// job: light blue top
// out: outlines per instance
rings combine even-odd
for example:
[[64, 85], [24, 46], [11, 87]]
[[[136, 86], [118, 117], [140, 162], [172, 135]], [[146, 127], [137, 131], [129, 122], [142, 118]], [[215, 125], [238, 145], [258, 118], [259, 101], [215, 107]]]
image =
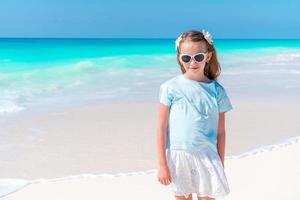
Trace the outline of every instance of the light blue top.
[[217, 153], [217, 141], [219, 112], [226, 112], [233, 109], [233, 108], [224, 88], [215, 79], [208, 83], [188, 79], [181, 74], [166, 81], [160, 85], [159, 98], [160, 102], [170, 107], [169, 119], [168, 124], [166, 149], [173, 149], [198, 150], [200, 149], [209, 147]]

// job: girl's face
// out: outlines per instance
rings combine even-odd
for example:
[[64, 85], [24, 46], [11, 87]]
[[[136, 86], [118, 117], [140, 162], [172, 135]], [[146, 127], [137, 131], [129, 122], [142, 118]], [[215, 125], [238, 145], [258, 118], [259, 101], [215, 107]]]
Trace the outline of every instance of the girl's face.
[[[187, 63], [183, 62], [180, 55], [179, 56], [179, 60], [180, 62], [184, 67], [187, 73], [192, 73], [196, 74], [203, 73], [204, 71], [205, 64], [209, 61], [212, 55], [212, 52], [209, 52], [200, 63], [194, 60], [194, 58], [193, 58]], [[201, 52], [203, 53], [207, 52], [207, 47], [205, 42], [199, 42], [185, 41], [181, 43], [180, 48], [180, 54], [186, 54], [191, 55], [191, 56]]]

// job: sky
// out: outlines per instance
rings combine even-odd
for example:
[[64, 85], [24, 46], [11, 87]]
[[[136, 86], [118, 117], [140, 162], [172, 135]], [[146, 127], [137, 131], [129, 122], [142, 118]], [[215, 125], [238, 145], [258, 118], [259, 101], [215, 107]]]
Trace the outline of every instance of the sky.
[[232, 38], [236, 39], [245, 38], [267, 38], [271, 39], [275, 38], [300, 39], [300, 1], [292, 0], [275, 0], [271, 1], [255, 0], [246, 0], [242, 1], [234, 0], [209, 0], [205, 1], [197, 0], [139, 0], [32, 0], [0, 0], [0, 37], [31, 37], [96, 38], [175, 38], [182, 32], [194, 29], [199, 30], [205, 29], [211, 33], [213, 37], [219, 39]]

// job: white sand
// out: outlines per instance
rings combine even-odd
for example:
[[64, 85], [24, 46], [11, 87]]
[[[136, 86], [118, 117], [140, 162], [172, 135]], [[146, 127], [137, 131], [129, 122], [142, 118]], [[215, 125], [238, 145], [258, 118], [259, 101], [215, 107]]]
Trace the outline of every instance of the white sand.
[[[33, 118], [22, 118], [11, 127], [0, 127], [1, 138], [0, 153], [0, 178], [17, 178], [29, 180], [40, 178], [50, 179], [86, 173], [94, 174], [145, 171], [157, 168], [155, 142], [158, 104], [149, 102], [135, 102], [133, 103], [123, 103], [103, 104], [83, 106], [51, 113]], [[233, 101], [234, 109], [226, 115], [226, 156], [237, 155], [263, 145], [276, 144], [288, 138], [300, 135], [300, 126], [298, 114], [300, 110], [300, 105], [277, 102], [249, 102], [244, 101]]]
[[[0, 153], [0, 193], [11, 192], [29, 183], [33, 183], [18, 192], [9, 195], [2, 199], [82, 199], [88, 197], [88, 199], [100, 199], [106, 197], [110, 199], [127, 198], [137, 199], [141, 197], [145, 199], [173, 199], [173, 195], [168, 187], [159, 184], [156, 180], [156, 171], [147, 171], [156, 168], [155, 134], [157, 118], [158, 104], [149, 102], [119, 103], [91, 105], [58, 111], [35, 117], [22, 118], [12, 124], [0, 127], [1, 138]], [[226, 152], [225, 170], [229, 179], [231, 192], [227, 199], [297, 199], [299, 196], [295, 188], [300, 177], [299, 144], [292, 145], [269, 152], [243, 157], [246, 155], [256, 153], [249, 150], [262, 146], [279, 143], [288, 138], [300, 135], [300, 127], [298, 115], [300, 111], [300, 105], [289, 102], [270, 101], [266, 102], [242, 101], [237, 100], [232, 102], [235, 109], [226, 115]], [[104, 172], [115, 174], [121, 172], [125, 174], [113, 178], [103, 177]], [[137, 171], [142, 171], [139, 175], [129, 174]], [[241, 158], [236, 160], [235, 155], [241, 154]], [[41, 182], [40, 178], [48, 179]], [[284, 198], [283, 194], [289, 197]]]
[[[237, 200], [280, 200], [284, 199], [293, 200], [299, 199], [300, 161], [300, 137], [298, 137], [287, 141], [278, 145], [266, 146], [247, 153], [247, 155], [243, 154], [240, 158], [227, 158], [225, 161], [225, 170], [229, 183], [231, 193], [224, 199]], [[107, 176], [85, 175], [54, 180], [36, 180], [21, 190], [3, 198], [3, 200], [22, 200], [26, 199], [35, 200], [60, 200], [64, 200], [68, 199], [77, 200], [87, 199], [91, 200], [108, 199], [136, 199], [151, 200], [155, 199], [159, 200], [174, 199], [173, 194], [168, 186], [161, 185], [156, 178], [156, 170], [143, 172], [139, 174], [121, 174], [113, 176]]]

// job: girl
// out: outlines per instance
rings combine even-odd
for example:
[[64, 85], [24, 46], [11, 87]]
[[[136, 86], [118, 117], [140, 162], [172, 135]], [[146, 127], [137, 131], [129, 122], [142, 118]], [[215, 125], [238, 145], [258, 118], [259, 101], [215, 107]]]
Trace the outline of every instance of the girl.
[[216, 80], [219, 75], [221, 70], [210, 34], [204, 31], [191, 31], [181, 34], [176, 41], [177, 57], [182, 73], [166, 81], [160, 85], [159, 98], [160, 103], [157, 133], [158, 173], [158, 181], [165, 185], [170, 184], [176, 200], [180, 200], [185, 199], [192, 200], [192, 193], [196, 193], [199, 200], [212, 200], [219, 197], [224, 197], [230, 192], [224, 170], [225, 140], [225, 112], [231, 110], [232, 106], [225, 90]]

